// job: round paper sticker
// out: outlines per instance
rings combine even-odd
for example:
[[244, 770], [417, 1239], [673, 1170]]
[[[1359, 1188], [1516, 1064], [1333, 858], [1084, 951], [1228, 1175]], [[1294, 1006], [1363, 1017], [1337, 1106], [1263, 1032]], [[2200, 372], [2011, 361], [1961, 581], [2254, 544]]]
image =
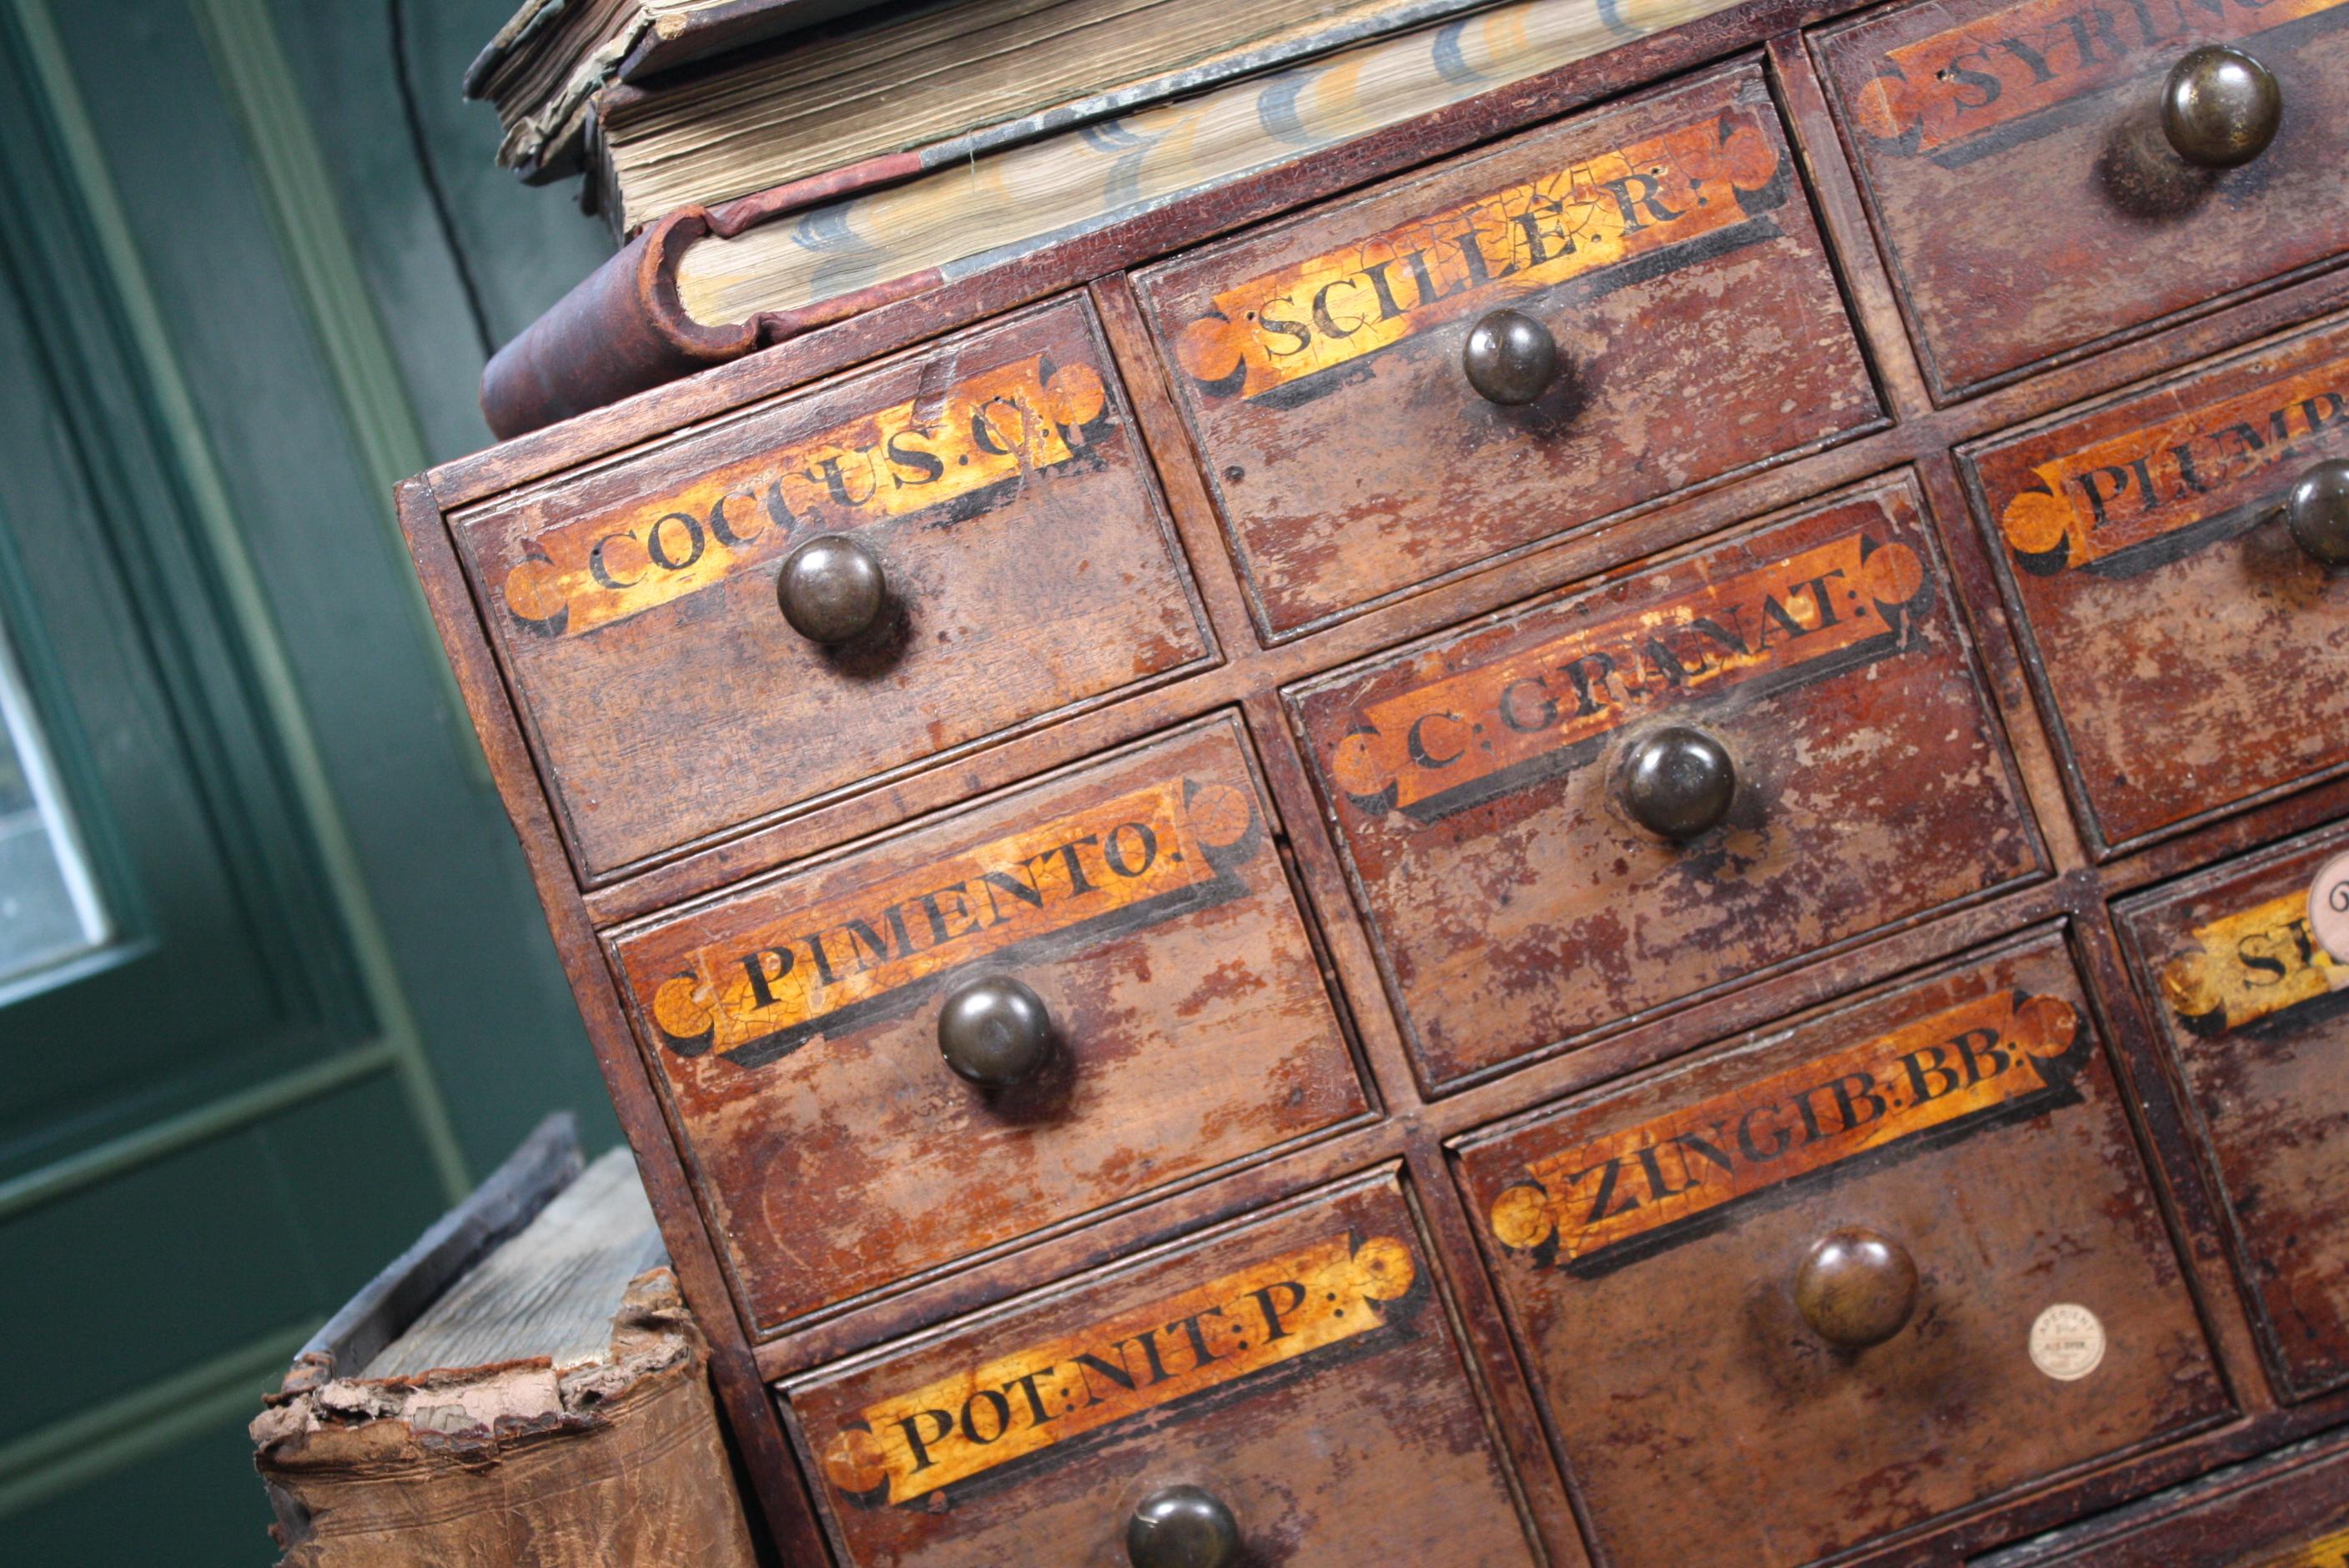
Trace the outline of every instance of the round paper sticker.
[[2106, 1341], [2104, 1328], [2096, 1315], [2083, 1305], [2058, 1303], [2044, 1309], [2033, 1323], [2029, 1336], [2029, 1351], [2035, 1367], [2051, 1378], [2068, 1382], [2086, 1377], [2096, 1368], [2105, 1355]]
[[2312, 934], [2335, 963], [2349, 964], [2349, 852], [2333, 857], [2322, 867], [2310, 887], [2308, 922]]

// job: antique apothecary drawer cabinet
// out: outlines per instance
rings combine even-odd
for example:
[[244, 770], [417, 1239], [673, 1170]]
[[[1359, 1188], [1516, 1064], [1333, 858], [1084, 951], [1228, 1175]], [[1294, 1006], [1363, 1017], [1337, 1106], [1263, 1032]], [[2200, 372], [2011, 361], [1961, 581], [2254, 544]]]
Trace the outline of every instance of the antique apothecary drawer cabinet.
[[922, 1567], [1049, 1564], [2321, 1563], [2349, 1555], [2349, 6], [2333, 0], [1916, 0], [1744, 5], [902, 303], [426, 476], [403, 495], [411, 544], [682, 1275], [709, 1330], [751, 1476], [792, 1562]]

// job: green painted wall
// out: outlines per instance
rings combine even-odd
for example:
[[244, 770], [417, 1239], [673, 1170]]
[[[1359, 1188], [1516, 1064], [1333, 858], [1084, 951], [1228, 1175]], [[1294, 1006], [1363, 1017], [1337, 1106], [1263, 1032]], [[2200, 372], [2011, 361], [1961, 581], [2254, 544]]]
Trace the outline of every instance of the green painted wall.
[[473, 399], [482, 358], [609, 252], [566, 191], [528, 191], [492, 166], [494, 117], [458, 98], [458, 76], [512, 0], [0, 0], [0, 191], [15, 211], [0, 273], [0, 623], [17, 642], [135, 940], [76, 984], [0, 1006], [0, 1047], [15, 1071], [0, 1099], [0, 1321], [25, 1368], [0, 1421], [0, 1559], [47, 1564], [264, 1563], [274, 1559], [243, 1427], [301, 1338], [552, 1109], [576, 1109], [597, 1148], [617, 1137], [520, 859], [431, 636], [389, 513], [390, 480], [487, 442]]

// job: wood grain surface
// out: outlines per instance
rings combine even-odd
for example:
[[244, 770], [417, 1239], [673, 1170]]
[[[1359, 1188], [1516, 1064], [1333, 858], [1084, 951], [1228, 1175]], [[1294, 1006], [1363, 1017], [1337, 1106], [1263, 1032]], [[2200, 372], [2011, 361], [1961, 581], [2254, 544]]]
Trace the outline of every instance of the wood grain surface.
[[[1568, 529], [1863, 427], [1878, 407], [1760, 69], [1744, 66], [1568, 120], [1492, 152], [1141, 273], [1136, 281], [1242, 569], [1259, 629], [1276, 637]], [[1483, 315], [1504, 306], [1536, 315], [1555, 336], [1568, 367], [1547, 394], [1518, 409], [1486, 403], [1467, 384], [1460, 365], [1464, 338]]]

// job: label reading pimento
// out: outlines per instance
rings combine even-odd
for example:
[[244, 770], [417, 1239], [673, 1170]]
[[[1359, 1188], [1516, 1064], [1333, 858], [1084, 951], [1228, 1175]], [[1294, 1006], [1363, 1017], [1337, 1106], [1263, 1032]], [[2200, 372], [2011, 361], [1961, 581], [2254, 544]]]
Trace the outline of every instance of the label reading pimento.
[[2029, 1114], [2077, 1100], [2071, 1078], [2086, 1055], [2075, 1008], [2058, 997], [2001, 991], [1618, 1132], [1527, 1161], [1528, 1181], [1503, 1190], [1490, 1208], [1491, 1229], [1505, 1247], [1580, 1275], [1598, 1275], [1684, 1240], [1734, 1204], [1825, 1170], [1930, 1135], [1950, 1139], [1999, 1113]]
[[2165, 1002], [2182, 1026], [2199, 1036], [2216, 1037], [2349, 986], [2349, 968], [2325, 951], [2312, 931], [2309, 896], [2296, 891], [2208, 922], [2189, 933], [2194, 945], [2177, 952], [2162, 965], [2157, 981]]
[[2033, 129], [2033, 118], [2154, 69], [2164, 71], [2194, 45], [2230, 41], [2326, 11], [2343, 0], [2025, 0], [1890, 50], [1855, 98], [1856, 128], [1880, 150], [1899, 155], [1926, 154], [1946, 166], [2012, 145], [2016, 133]]
[[1496, 303], [1724, 232], [1785, 204], [1784, 156], [1754, 109], [1740, 105], [1645, 140], [1601, 151], [1527, 181], [1495, 191], [1216, 293], [1209, 311], [1183, 329], [1175, 351], [1185, 371], [1211, 397], [1258, 397]]
[[756, 1068], [792, 1053], [823, 1027], [842, 1028], [911, 1001], [913, 983], [985, 957], [1003, 961], [1040, 941], [1084, 934], [1089, 940], [1236, 897], [1245, 889], [1235, 873], [1262, 840], [1249, 792], [1234, 783], [1163, 780], [809, 907], [792, 907], [782, 893], [743, 901], [698, 925], [699, 944], [674, 973], [645, 976], [627, 949], [621, 954], [639, 998], [649, 991], [648, 1030], [671, 1054], [688, 1058], [714, 1050], [738, 1067]]
[[1358, 810], [1377, 815], [1394, 810], [1421, 823], [1433, 821], [1588, 761], [1607, 735], [1681, 695], [1777, 676], [1816, 676], [1905, 647], [1904, 626], [1930, 603], [1930, 586], [1920, 554], [1907, 544], [1856, 533], [1359, 707], [1328, 759], [1330, 775]]
[[502, 601], [522, 628], [549, 637], [576, 636], [663, 605], [782, 556], [813, 531], [837, 531], [951, 502], [975, 504], [982, 492], [1067, 462], [1098, 442], [1115, 421], [1100, 372], [1082, 362], [1059, 365], [1041, 354], [967, 377], [941, 393], [926, 393], [705, 473], [679, 490], [618, 511], [570, 519], [529, 536], [502, 583]]
[[[2120, 576], [2163, 562], [2174, 552], [2154, 547], [2168, 540], [2188, 547], [2203, 542], [2193, 531], [2203, 523], [2229, 520], [2247, 527], [2272, 511], [2277, 497], [2255, 495], [2247, 510], [2240, 486], [2266, 469], [2307, 459], [2313, 443], [2349, 446], [2349, 358], [2336, 358], [2217, 402], [2184, 407], [2151, 424], [2033, 465], [2031, 483], [2003, 502], [2000, 527], [2018, 565], [2038, 576], [2085, 566]], [[2177, 407], [2175, 394], [2160, 406]]]
[[1102, 1321], [1081, 1332], [999, 1356], [969, 1370], [868, 1406], [837, 1432], [822, 1454], [823, 1471], [835, 1488], [861, 1505], [875, 1507], [909, 1503], [1012, 1460], [1209, 1389], [1220, 1387], [1382, 1327], [1413, 1286], [1416, 1273], [1409, 1247], [1397, 1238], [1340, 1235]]

